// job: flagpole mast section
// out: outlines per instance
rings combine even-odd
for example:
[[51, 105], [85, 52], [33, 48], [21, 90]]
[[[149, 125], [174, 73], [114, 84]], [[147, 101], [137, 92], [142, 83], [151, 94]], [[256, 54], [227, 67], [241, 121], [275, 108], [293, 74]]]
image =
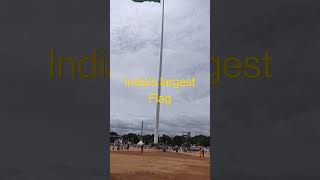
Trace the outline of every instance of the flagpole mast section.
[[[161, 83], [162, 67], [163, 48], [163, 38], [164, 20], [164, 0], [162, 0], [162, 19], [161, 36], [160, 53], [160, 58], [159, 71], [158, 88], [158, 98], [161, 94]], [[159, 129], [159, 125], [160, 107], [160, 103], [158, 102], [157, 101], [156, 114], [155, 130], [154, 135], [154, 143], [156, 144], [158, 143]]]

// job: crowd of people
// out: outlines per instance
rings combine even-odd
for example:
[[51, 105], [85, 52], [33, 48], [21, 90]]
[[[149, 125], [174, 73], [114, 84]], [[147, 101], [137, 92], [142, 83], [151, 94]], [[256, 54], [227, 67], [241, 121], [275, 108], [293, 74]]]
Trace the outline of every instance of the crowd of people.
[[130, 143], [128, 142], [122, 142], [122, 140], [116, 140], [114, 143], [110, 144], [112, 146], [112, 150], [115, 150], [116, 147], [116, 150], [129, 150], [130, 148]]
[[113, 143], [110, 144], [111, 147], [112, 145], [112, 150], [124, 150], [129, 151], [131, 145], [132, 146], [141, 149], [141, 153], [143, 153], [143, 149], [152, 149], [161, 150], [165, 152], [169, 151], [173, 151], [177, 153], [175, 154], [180, 154], [183, 152], [198, 152], [200, 153], [200, 157], [205, 157], [205, 152], [210, 151], [204, 147], [188, 147], [175, 145], [175, 146], [156, 145], [140, 145], [132, 144], [129, 142], [123, 142], [122, 140], [118, 140]]

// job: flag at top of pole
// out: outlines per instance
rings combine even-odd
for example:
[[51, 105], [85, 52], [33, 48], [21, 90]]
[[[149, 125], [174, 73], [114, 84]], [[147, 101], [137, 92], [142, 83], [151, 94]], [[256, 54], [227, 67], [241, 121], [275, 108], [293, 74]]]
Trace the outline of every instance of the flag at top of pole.
[[148, 2], [152, 1], [150, 2], [156, 2], [160, 3], [160, 0], [132, 0], [132, 1], [137, 2], [141, 2], [150, 1]]
[[[162, 18], [161, 35], [160, 53], [159, 74], [158, 85], [158, 97], [162, 96], [161, 95], [161, 86], [160, 81], [161, 83], [162, 70], [162, 66], [163, 48], [163, 38], [164, 20], [164, 0], [162, 0]], [[154, 131], [154, 144], [157, 144], [158, 142], [159, 132], [159, 128], [160, 110], [160, 102], [157, 102], [156, 107], [156, 115]], [[160, 0], [133, 0], [131, 1], [138, 2], [142, 2], [149, 1], [156, 2], [160, 3]]]

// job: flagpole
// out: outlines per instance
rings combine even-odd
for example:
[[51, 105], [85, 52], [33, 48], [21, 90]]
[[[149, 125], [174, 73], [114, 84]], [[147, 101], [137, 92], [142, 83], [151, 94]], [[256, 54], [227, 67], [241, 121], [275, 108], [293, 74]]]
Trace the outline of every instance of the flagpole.
[[[160, 58], [159, 71], [158, 88], [158, 98], [161, 94], [161, 82], [162, 68], [162, 64], [163, 46], [163, 38], [164, 20], [164, 0], [162, 0], [162, 19], [161, 36], [160, 53]], [[154, 133], [154, 143], [157, 144], [158, 142], [158, 137], [159, 123], [160, 109], [160, 105], [159, 101], [157, 101], [156, 114], [155, 132]]]
[[143, 132], [142, 134], [143, 130], [143, 122], [142, 120], [141, 131], [141, 141], [143, 141], [143, 134], [142, 136]]

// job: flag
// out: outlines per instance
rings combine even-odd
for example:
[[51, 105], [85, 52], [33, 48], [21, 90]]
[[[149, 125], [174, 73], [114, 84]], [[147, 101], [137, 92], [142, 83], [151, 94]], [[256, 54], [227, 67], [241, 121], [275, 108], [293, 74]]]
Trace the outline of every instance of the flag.
[[132, 1], [137, 2], [141, 2], [150, 1], [148, 2], [152, 1], [150, 2], [156, 2], [160, 3], [160, 0], [132, 0]]

